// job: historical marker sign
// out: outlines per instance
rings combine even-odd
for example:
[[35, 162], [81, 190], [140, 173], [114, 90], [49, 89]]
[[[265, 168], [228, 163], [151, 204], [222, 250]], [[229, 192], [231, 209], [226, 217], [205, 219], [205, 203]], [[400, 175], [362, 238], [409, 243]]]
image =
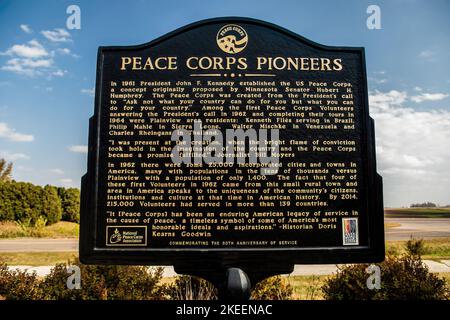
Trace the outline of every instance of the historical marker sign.
[[95, 113], [90, 122], [88, 172], [83, 178], [80, 254], [81, 260], [88, 263], [159, 264], [190, 265], [196, 269], [248, 265], [264, 268], [277, 264], [367, 262], [384, 259], [384, 239], [381, 179], [376, 173], [373, 122], [369, 115], [364, 52], [363, 48], [331, 47], [320, 45], [279, 27], [259, 21], [240, 18], [224, 18], [203, 21], [189, 25], [144, 45], [99, 48], [98, 55]]

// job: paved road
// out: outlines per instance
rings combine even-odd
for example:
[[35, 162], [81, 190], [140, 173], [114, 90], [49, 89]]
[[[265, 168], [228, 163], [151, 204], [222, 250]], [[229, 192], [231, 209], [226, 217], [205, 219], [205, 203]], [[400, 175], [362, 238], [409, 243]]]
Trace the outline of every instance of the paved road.
[[[397, 223], [402, 225], [386, 230], [386, 240], [407, 240], [412, 236], [416, 238], [423, 238], [427, 239], [441, 237], [450, 237], [450, 219], [424, 218], [386, 218], [385, 221], [389, 223]], [[43, 251], [47, 252], [70, 251], [78, 251], [78, 241], [75, 239], [50, 239], [28, 238], [22, 238], [20, 239], [10, 239], [0, 240], [0, 252], [36, 252]]]
[[412, 236], [415, 238], [421, 238], [428, 239], [442, 237], [450, 237], [450, 219], [442, 218], [386, 218], [385, 223], [397, 223], [402, 226], [387, 229], [385, 233], [386, 235], [386, 240], [408, 240]]
[[50, 252], [73, 251], [78, 251], [78, 239], [51, 239], [29, 238], [21, 238], [17, 239], [0, 239], [0, 252]]

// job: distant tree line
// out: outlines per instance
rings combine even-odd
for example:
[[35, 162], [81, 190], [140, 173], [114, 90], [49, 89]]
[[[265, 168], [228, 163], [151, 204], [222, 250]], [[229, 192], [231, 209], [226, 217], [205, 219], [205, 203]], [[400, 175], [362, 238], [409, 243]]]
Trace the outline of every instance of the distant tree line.
[[52, 224], [61, 220], [79, 223], [80, 191], [76, 188], [65, 188], [48, 185], [43, 187], [26, 182], [7, 181], [9, 182], [0, 182], [0, 221], [12, 220], [17, 221], [29, 221], [32, 226], [40, 217], [46, 218], [48, 224]]
[[26, 222], [32, 225], [40, 218], [45, 218], [48, 224], [52, 224], [61, 220], [79, 223], [80, 191], [76, 188], [66, 188], [47, 185], [44, 187], [25, 182], [17, 182], [11, 179], [12, 163], [7, 163], [4, 159], [0, 159], [0, 221], [5, 221], [10, 220]]
[[413, 208], [433, 208], [438, 206], [434, 203], [430, 202], [423, 202], [425, 203], [421, 203], [411, 204], [410, 207]]

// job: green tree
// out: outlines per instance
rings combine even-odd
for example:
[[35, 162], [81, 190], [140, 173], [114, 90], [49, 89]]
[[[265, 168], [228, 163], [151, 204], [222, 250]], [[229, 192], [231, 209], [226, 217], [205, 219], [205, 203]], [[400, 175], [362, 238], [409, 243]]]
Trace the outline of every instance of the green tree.
[[58, 194], [61, 199], [62, 207], [62, 220], [71, 222], [75, 222], [79, 223], [80, 215], [79, 213], [80, 209], [80, 193], [79, 189], [75, 188], [70, 188], [66, 189], [61, 186], [58, 190]]
[[11, 187], [7, 196], [10, 200], [11, 204], [10, 210], [13, 212], [14, 220], [24, 222], [28, 221], [32, 224], [37, 221], [40, 215], [42, 215], [42, 207], [43, 203], [42, 198], [42, 187], [33, 185], [34, 184], [23, 182], [12, 182], [7, 184]]
[[12, 209], [12, 196], [11, 198], [12, 193], [13, 183], [0, 183], [0, 221], [13, 220], [14, 220], [15, 216], [14, 217], [14, 212]]
[[7, 163], [5, 159], [1, 158], [0, 161], [0, 182], [6, 182], [11, 181], [11, 176], [13, 164], [10, 162], [11, 163]]
[[434, 203], [430, 202], [425, 202], [423, 203], [419, 203], [411, 204], [410, 207], [413, 208], [434, 208], [438, 206]]
[[[61, 220], [62, 214], [62, 204], [56, 187], [48, 185], [44, 187], [25, 182], [20, 182], [12, 181], [7, 183], [0, 183], [0, 221], [9, 220], [14, 220], [25, 225], [33, 226], [44, 218], [51, 224]], [[72, 190], [67, 197], [71, 199], [73, 192]], [[68, 210], [74, 210], [70, 205]]]
[[42, 210], [43, 215], [47, 218], [47, 223], [51, 224], [55, 223], [61, 220], [62, 216], [62, 209], [61, 200], [58, 195], [57, 188], [53, 186], [47, 185], [42, 189], [43, 195], [42, 199], [43, 201]]

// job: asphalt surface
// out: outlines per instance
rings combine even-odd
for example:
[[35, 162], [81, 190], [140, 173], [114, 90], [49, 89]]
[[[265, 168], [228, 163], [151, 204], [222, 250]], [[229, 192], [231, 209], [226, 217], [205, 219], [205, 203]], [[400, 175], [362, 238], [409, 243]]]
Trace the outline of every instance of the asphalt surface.
[[2, 252], [55, 252], [74, 251], [78, 251], [78, 239], [51, 239], [29, 238], [20, 238], [16, 239], [0, 239], [0, 256]]
[[[441, 218], [386, 218], [384, 222], [391, 223], [397, 223], [402, 226], [387, 229], [385, 232], [386, 236], [386, 240], [408, 240], [410, 237], [427, 239], [445, 237], [450, 237], [450, 219]], [[19, 239], [0, 239], [0, 252], [51, 252], [74, 251], [78, 251], [78, 239], [50, 239], [28, 238], [21, 238]]]
[[450, 237], [450, 218], [385, 218], [385, 223], [397, 223], [402, 226], [387, 229], [385, 232], [386, 240], [407, 240], [411, 238], [409, 237], [428, 239], [444, 237]]

